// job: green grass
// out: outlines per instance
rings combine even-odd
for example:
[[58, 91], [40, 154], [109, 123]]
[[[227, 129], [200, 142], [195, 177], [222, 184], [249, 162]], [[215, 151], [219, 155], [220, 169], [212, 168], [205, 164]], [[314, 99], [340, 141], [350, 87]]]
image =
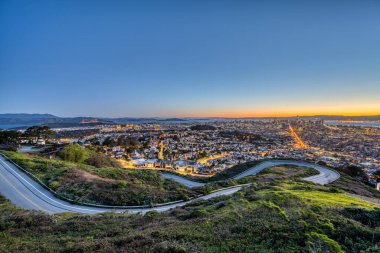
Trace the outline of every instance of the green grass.
[[354, 206], [357, 207], [369, 209], [379, 208], [379, 205], [368, 202], [354, 198], [343, 193], [331, 193], [315, 191], [307, 192], [309, 191], [288, 191], [293, 194], [310, 203], [314, 203], [323, 206], [346, 207]]
[[[231, 196], [221, 196], [207, 201], [203, 200], [163, 213], [153, 211], [143, 215], [116, 214], [108, 213], [97, 215], [81, 215], [69, 213], [50, 216], [41, 213], [20, 210], [4, 199], [0, 197], [0, 252], [211, 252], [361, 252], [380, 252], [380, 210], [378, 206], [348, 196], [340, 189], [333, 186], [322, 186], [300, 180], [299, 176], [309, 172], [305, 169], [296, 170], [298, 176], [284, 177], [287, 173], [295, 172], [295, 168], [282, 167], [269, 169], [264, 173], [251, 178], [253, 185]], [[266, 180], [269, 174], [271, 180]]]
[[[358, 200], [355, 209], [345, 201], [353, 201], [342, 193], [328, 193], [325, 188], [316, 187], [312, 184], [283, 180], [282, 182], [260, 183], [230, 196], [224, 196], [174, 209], [166, 213], [150, 212], [144, 215], [113, 214], [89, 215], [63, 214], [51, 216], [35, 212], [24, 211], [16, 208], [0, 197], [0, 252], [313, 252], [377, 252], [380, 248], [380, 209]], [[296, 186], [309, 188], [309, 190], [291, 190]], [[313, 201], [309, 201], [311, 195]]]
[[377, 191], [374, 187], [370, 187], [367, 185], [343, 173], [341, 173], [341, 177], [337, 180], [329, 184], [333, 187], [335, 187], [345, 191], [351, 193], [368, 197], [373, 198], [380, 198], [380, 191]]
[[[279, 166], [265, 170], [261, 173], [237, 181], [233, 180], [225, 182], [229, 184], [251, 182], [252, 186], [246, 188], [230, 196], [222, 196], [208, 200], [202, 200], [177, 208], [165, 213], [152, 212], [142, 215], [119, 214], [109, 213], [94, 215], [81, 215], [70, 213], [51, 215], [18, 209], [0, 196], [0, 252], [211, 252], [361, 252], [380, 252], [380, 206], [346, 195], [348, 185], [357, 194], [361, 192], [373, 197], [377, 194], [372, 189], [344, 175], [342, 179], [330, 185], [320, 186], [300, 179], [316, 172], [306, 168], [289, 166]], [[31, 166], [30, 169], [44, 179], [53, 177], [57, 180], [68, 171], [82, 169], [103, 178], [114, 180], [121, 179], [129, 187], [135, 185], [139, 186], [148, 181], [151, 187], [165, 187], [165, 182], [156, 182], [156, 175], [139, 171], [129, 172], [67, 163], [22, 155], [14, 153], [14, 158]], [[40, 161], [49, 169], [42, 168]], [[209, 187], [220, 187], [219, 183]]]

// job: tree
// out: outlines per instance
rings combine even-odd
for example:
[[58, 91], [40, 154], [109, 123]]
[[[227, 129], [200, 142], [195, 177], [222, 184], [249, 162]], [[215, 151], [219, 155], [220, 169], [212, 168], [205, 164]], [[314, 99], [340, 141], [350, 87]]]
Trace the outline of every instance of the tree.
[[79, 144], [75, 143], [70, 143], [60, 152], [60, 156], [63, 160], [72, 162], [76, 162], [80, 163], [83, 162], [90, 157], [90, 152], [86, 149], [80, 146]]
[[112, 142], [111, 136], [110, 138], [109, 136], [105, 138], [102, 144], [104, 146], [111, 146]]
[[206, 151], [202, 150], [202, 151], [198, 153], [197, 158], [197, 159], [201, 159], [207, 157], [208, 155]]
[[359, 180], [364, 183], [368, 183], [368, 176], [362, 168], [354, 165], [349, 165], [339, 169], [344, 172], [350, 176], [355, 178]]
[[35, 141], [40, 138], [46, 139], [50, 139], [54, 137], [57, 134], [47, 126], [33, 126], [28, 128], [27, 128], [24, 134], [25, 137], [30, 139], [33, 141]]
[[17, 131], [11, 130], [6, 130], [4, 131], [0, 131], [0, 144], [6, 145], [8, 146], [15, 147], [19, 145], [20, 143], [21, 133]]
[[373, 173], [374, 178], [379, 182], [380, 182], [380, 170], [376, 171]]
[[173, 138], [174, 141], [179, 142], [180, 140], [179, 136], [178, 135], [174, 135]]
[[216, 130], [216, 127], [215, 127], [211, 125], [193, 125], [195, 126], [191, 126], [190, 129], [191, 130], [203, 131], [212, 130]]

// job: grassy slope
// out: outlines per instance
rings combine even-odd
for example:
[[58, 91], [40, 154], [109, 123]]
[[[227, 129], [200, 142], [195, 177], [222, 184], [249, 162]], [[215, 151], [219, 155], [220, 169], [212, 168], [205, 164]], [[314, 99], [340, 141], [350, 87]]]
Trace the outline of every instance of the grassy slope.
[[[230, 180], [215, 182], [211, 185], [197, 189], [190, 189], [172, 180], [165, 180], [154, 171], [148, 170], [140, 170], [113, 168], [98, 168], [88, 165], [43, 158], [37, 155], [30, 155], [13, 152], [3, 152], [12, 160], [38, 177], [47, 185], [61, 195], [74, 200], [81, 202], [110, 205], [143, 205], [147, 204], [168, 202], [182, 199], [186, 200], [199, 194], [206, 194], [213, 190], [223, 187], [249, 183], [256, 180], [257, 176], [252, 176], [237, 180]], [[288, 166], [282, 166], [272, 170], [265, 170], [259, 174], [266, 175], [265, 180], [270, 181], [278, 177], [284, 177], [281, 168], [287, 168], [287, 172], [286, 177], [307, 177], [318, 173], [317, 171], [305, 168]], [[248, 162], [234, 167], [213, 177], [222, 180], [237, 174], [255, 165], [258, 162]]]
[[341, 172], [341, 176], [338, 180], [331, 183], [331, 186], [337, 187], [349, 193], [356, 194], [368, 197], [379, 198], [380, 198], [380, 192], [371, 187], [369, 187], [365, 184], [361, 182], [359, 182], [353, 178]]
[[[320, 252], [358, 252], [362, 250], [366, 252], [380, 252], [380, 209], [376, 205], [347, 196], [338, 184], [334, 186], [321, 186], [299, 180], [298, 177], [309, 172], [305, 169], [297, 169], [286, 167], [269, 169], [261, 174], [251, 178], [254, 185], [231, 196], [215, 198], [209, 201], [202, 201], [164, 213], [149, 212], [145, 216], [122, 214], [106, 214], [93, 216], [66, 214], [51, 216], [19, 210], [3, 199], [0, 199], [0, 252], [164, 252]], [[365, 186], [354, 183], [354, 187], [369, 190]], [[290, 173], [294, 176], [287, 177]]]
[[15, 162], [41, 179], [47, 185], [58, 193], [64, 196], [78, 201], [110, 205], [141, 205], [155, 203], [160, 203], [177, 200], [186, 199], [197, 195], [197, 192], [179, 184], [171, 180], [165, 180], [155, 172], [135, 170], [128, 170], [117, 168], [98, 168], [88, 165], [72, 163], [51, 159], [42, 158], [36, 155], [30, 155], [11, 152], [3, 152]]

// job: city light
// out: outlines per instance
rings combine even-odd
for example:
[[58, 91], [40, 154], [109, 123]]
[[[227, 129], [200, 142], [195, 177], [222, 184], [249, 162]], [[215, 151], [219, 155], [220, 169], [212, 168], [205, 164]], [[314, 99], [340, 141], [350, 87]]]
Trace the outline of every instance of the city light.
[[295, 131], [291, 125], [289, 125], [290, 133], [293, 138], [294, 136], [294, 138], [296, 141], [295, 147], [303, 148], [307, 148], [307, 145], [306, 145]]

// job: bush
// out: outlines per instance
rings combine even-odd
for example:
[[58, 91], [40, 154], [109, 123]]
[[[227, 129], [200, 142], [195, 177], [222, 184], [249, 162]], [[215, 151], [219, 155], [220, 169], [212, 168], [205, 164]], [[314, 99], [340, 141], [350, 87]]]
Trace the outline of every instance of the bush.
[[56, 181], [52, 181], [54, 182], [50, 183], [50, 185], [49, 185], [51, 189], [56, 190], [60, 187], [61, 183], [60, 185], [60, 182]]
[[209, 212], [207, 210], [201, 209], [197, 209], [199, 210], [195, 210], [191, 212], [190, 216], [193, 217], [201, 217], [206, 216]]
[[87, 159], [86, 163], [89, 165], [94, 166], [98, 168], [105, 167], [114, 167], [119, 168], [121, 167], [119, 163], [114, 159], [104, 155], [93, 153], [90, 158]]
[[308, 246], [311, 252], [322, 252], [339, 253], [343, 253], [343, 251], [340, 245], [335, 241], [330, 238], [326, 235], [317, 233], [316, 232], [312, 232], [307, 235], [309, 239], [306, 243]]
[[77, 162], [81, 163], [85, 161], [85, 160], [89, 158], [90, 154], [88, 150], [75, 143], [70, 143], [72, 144], [69, 144], [61, 151], [59, 155], [63, 160], [73, 162]]
[[153, 210], [148, 212], [143, 216], [149, 218], [153, 218], [159, 215], [161, 213], [157, 212], [159, 211]]
[[155, 253], [186, 253], [187, 251], [182, 247], [181, 246], [171, 242], [172, 243], [166, 242], [164, 242], [159, 244], [154, 247], [152, 252]]

